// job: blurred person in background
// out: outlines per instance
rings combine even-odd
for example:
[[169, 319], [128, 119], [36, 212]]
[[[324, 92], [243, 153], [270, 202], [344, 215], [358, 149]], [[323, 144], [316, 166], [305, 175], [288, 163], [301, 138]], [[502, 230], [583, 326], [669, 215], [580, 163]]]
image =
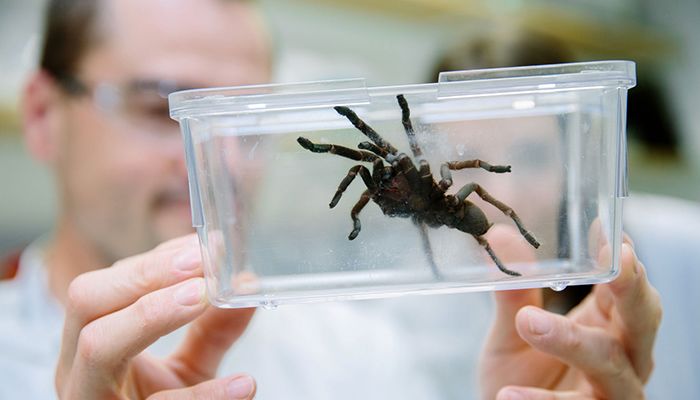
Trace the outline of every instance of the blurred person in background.
[[[527, 398], [639, 398], [652, 369], [651, 353], [661, 313], [660, 303], [629, 243], [623, 245], [621, 276], [610, 284], [597, 286], [580, 307], [577, 316], [564, 317], [541, 310], [540, 290], [498, 293], [495, 312], [483, 296], [465, 295], [298, 306], [258, 314], [251, 320], [253, 310], [217, 310], [205, 304], [198, 242], [192, 235], [174, 239], [142, 254], [163, 241], [191, 232], [183, 151], [177, 124], [169, 119], [165, 94], [178, 88], [240, 85], [269, 81], [272, 53], [263, 24], [251, 2], [214, 0], [173, 2], [58, 0], [49, 3], [45, 40], [39, 69], [28, 80], [22, 104], [26, 141], [33, 156], [53, 169], [61, 201], [54, 232], [23, 250], [15, 278], [0, 283], [0, 343], [3, 398], [49, 398], [57, 395], [63, 398], [253, 398], [257, 389], [251, 376], [238, 374], [216, 379], [219, 364], [226, 373], [243, 370], [255, 376], [262, 398], [439, 398], [474, 397], [477, 383], [473, 369], [492, 310], [496, 316], [481, 360], [483, 397], [506, 399], [518, 392]], [[527, 245], [510, 229], [494, 228], [488, 238], [505, 261], [530, 257]], [[225, 352], [238, 340], [237, 346], [225, 357]], [[454, 310], [450, 313], [435, 313], [436, 309]]]

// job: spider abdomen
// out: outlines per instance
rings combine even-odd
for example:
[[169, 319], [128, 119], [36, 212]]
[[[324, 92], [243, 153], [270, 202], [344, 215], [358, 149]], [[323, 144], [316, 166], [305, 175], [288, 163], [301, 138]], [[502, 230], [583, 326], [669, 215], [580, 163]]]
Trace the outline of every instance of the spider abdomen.
[[456, 221], [454, 228], [473, 235], [480, 236], [487, 232], [491, 225], [486, 216], [480, 208], [468, 201], [465, 201], [461, 204], [462, 210], [458, 213], [459, 217]]
[[428, 226], [435, 228], [442, 226], [459, 230], [466, 233], [479, 236], [485, 234], [491, 225], [484, 213], [479, 208], [469, 201], [465, 201], [456, 207], [443, 207], [435, 205], [426, 210], [420, 211], [416, 210], [412, 210], [412, 216], [415, 221], [419, 223], [424, 223]]

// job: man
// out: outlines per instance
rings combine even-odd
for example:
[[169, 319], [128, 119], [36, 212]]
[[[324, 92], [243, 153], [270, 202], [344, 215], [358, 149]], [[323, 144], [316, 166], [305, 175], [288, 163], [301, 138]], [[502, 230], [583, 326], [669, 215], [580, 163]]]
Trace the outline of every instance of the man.
[[[252, 398], [258, 388], [247, 374], [214, 378], [226, 350], [242, 335], [252, 315], [252, 310], [216, 310], [205, 305], [197, 240], [190, 236], [173, 240], [135, 257], [164, 240], [190, 232], [184, 161], [177, 126], [169, 120], [160, 94], [177, 87], [236, 85], [268, 81], [270, 73], [270, 49], [255, 9], [249, 2], [212, 0], [138, 1], [52, 1], [40, 70], [29, 79], [22, 106], [28, 145], [33, 155], [53, 168], [62, 203], [54, 234], [44, 243], [37, 243], [24, 251], [17, 278], [2, 288], [3, 357], [4, 397], [49, 397], [56, 360], [55, 384], [60, 398], [194, 398]], [[252, 371], [265, 398], [431, 398], [463, 396], [476, 386], [462, 370], [444, 366], [456, 358], [473, 361], [480, 349], [479, 324], [489, 307], [476, 308], [483, 296], [465, 295], [396, 302], [358, 302], [288, 308], [257, 315], [223, 367]], [[560, 399], [577, 392], [586, 397], [638, 398], [651, 370], [651, 352], [661, 307], [629, 244], [624, 246], [622, 276], [612, 284], [599, 286], [574, 317], [555, 316], [538, 309], [540, 291], [498, 293], [497, 317], [482, 358], [480, 383], [486, 398], [544, 397], [556, 392]], [[488, 237], [505, 261], [530, 256], [510, 230], [497, 228]], [[185, 337], [160, 360], [144, 350], [161, 337], [190, 322]], [[455, 321], [460, 329], [447, 333], [444, 324]], [[460, 311], [452, 314], [434, 312], [437, 307]], [[60, 332], [62, 308], [65, 312], [65, 328]]]
[[[113, 277], [92, 279], [86, 274], [89, 288], [83, 291], [78, 280], [70, 292], [69, 285], [77, 275], [111, 264], [121, 258], [144, 251], [165, 240], [191, 232], [186, 174], [178, 125], [168, 118], [167, 103], [160, 92], [172, 82], [185, 87], [261, 83], [269, 80], [271, 62], [267, 39], [254, 8], [247, 2], [208, 1], [201, 5], [192, 1], [170, 2], [166, 8], [160, 2], [88, 1], [54, 1], [49, 6], [45, 42], [41, 58], [41, 69], [30, 78], [22, 104], [29, 151], [53, 169], [61, 199], [58, 220], [53, 235], [44, 246], [27, 250], [24, 261], [36, 254], [34, 273], [46, 275], [47, 293], [69, 309], [57, 380], [59, 395], [71, 398], [100, 397], [101, 390], [63, 371], [84, 368], [80, 355], [94, 350], [90, 341], [109, 340], [120, 358], [129, 353], [105, 333], [86, 334], [103, 317], [157, 288], [150, 273], [158, 269], [143, 265], [143, 275], [124, 270], [125, 282]], [[214, 375], [205, 369], [211, 337], [204, 342], [194, 339], [184, 343], [175, 372], [160, 377], [169, 388], [177, 375], [181, 385], [203, 380], [200, 374]], [[117, 326], [132, 330], [123, 332], [117, 336], [146, 335], [131, 324], [159, 318], [146, 308], [151, 300], [147, 297], [126, 312], [105, 329], [112, 334]], [[203, 312], [201, 278], [187, 280], [177, 298], [196, 303], [178, 311]], [[185, 278], [201, 276], [201, 271], [193, 271], [199, 259], [196, 241], [190, 240], [180, 264], [184, 269], [167, 286]], [[167, 367], [137, 358], [133, 363], [136, 369], [150, 370]], [[160, 383], [156, 378], [146, 383], [138, 379], [131, 388], [136, 392]], [[31, 382], [26, 379], [13, 382], [31, 393]], [[46, 372], [38, 389], [53, 381]], [[99, 370], [90, 352], [90, 373]], [[244, 388], [242, 398], [252, 397], [253, 387]], [[18, 279], [26, 278], [25, 265], [21, 265]], [[250, 385], [250, 379], [242, 378], [233, 382]], [[241, 319], [247, 321], [251, 313], [243, 310]], [[179, 313], [179, 317], [192, 319], [194, 314]], [[112, 288], [116, 297], [103, 297]], [[45, 366], [54, 369], [55, 357]], [[135, 342], [123, 343], [134, 350]], [[183, 370], [188, 365], [197, 369]]]

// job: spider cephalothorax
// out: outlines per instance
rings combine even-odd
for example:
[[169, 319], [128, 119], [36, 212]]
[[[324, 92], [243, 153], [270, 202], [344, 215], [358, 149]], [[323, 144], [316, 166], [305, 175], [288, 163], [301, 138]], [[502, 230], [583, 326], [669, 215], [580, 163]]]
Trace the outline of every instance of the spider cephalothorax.
[[386, 216], [410, 218], [419, 228], [431, 267], [436, 277], [440, 275], [434, 262], [425, 227], [447, 226], [472, 235], [485, 249], [501, 271], [509, 275], [518, 276], [522, 275], [505, 267], [492, 250], [484, 235], [491, 225], [482, 210], [466, 199], [471, 193], [475, 193], [485, 201], [491, 204], [513, 219], [521, 234], [533, 247], [538, 248], [540, 243], [527, 231], [513, 209], [493, 197], [477, 183], [467, 183], [453, 195], [445, 193], [452, 184], [451, 170], [458, 170], [466, 168], [479, 168], [496, 173], [506, 173], [511, 171], [511, 166], [491, 165], [479, 159], [445, 162], [440, 167], [441, 180], [437, 183], [433, 177], [428, 162], [420, 158], [422, 153], [415, 136], [410, 118], [410, 110], [403, 95], [398, 95], [397, 99], [402, 112], [402, 121], [412, 152], [419, 163], [418, 168], [407, 154], [401, 153], [347, 107], [339, 106], [333, 108], [347, 119], [372, 141], [359, 142], [358, 150], [332, 144], [316, 144], [303, 137], [297, 139], [298, 143], [307, 150], [319, 153], [330, 153], [358, 161], [370, 162], [374, 165], [371, 172], [365, 165], [354, 165], [342, 181], [329, 205], [334, 208], [343, 194], [358, 173], [367, 187], [351, 211], [353, 227], [348, 239], [354, 240], [360, 232], [361, 224], [358, 215], [370, 200], [374, 201]]

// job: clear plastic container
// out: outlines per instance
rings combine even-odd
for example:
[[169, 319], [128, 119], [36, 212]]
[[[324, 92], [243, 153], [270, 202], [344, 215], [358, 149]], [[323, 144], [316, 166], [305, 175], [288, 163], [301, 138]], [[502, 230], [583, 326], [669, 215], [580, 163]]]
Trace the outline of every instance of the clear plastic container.
[[[362, 79], [182, 91], [169, 95], [171, 116], [180, 123], [184, 137], [194, 226], [200, 238], [210, 301], [220, 307], [274, 306], [278, 304], [394, 296], [409, 293], [436, 293], [545, 287], [560, 289], [568, 285], [597, 283], [612, 280], [619, 270], [622, 200], [627, 191], [625, 120], [627, 90], [635, 85], [635, 65], [628, 61], [595, 62], [441, 73], [439, 83], [367, 88]], [[510, 206], [532, 237], [528, 256], [500, 261], [502, 271], [493, 260], [502, 258], [495, 246], [492, 257], [479, 241], [491, 222], [517, 228], [506, 207]], [[497, 166], [494, 171], [474, 167], [476, 163], [444, 164], [478, 159]], [[339, 198], [335, 193], [351, 171], [358, 173]], [[411, 131], [404, 126], [403, 112], [410, 112]], [[500, 202], [482, 200], [478, 187]], [[377, 133], [363, 132], [352, 123], [362, 127], [362, 121]], [[360, 209], [358, 226], [351, 217], [353, 208]], [[398, 95], [407, 101], [403, 110]]]

